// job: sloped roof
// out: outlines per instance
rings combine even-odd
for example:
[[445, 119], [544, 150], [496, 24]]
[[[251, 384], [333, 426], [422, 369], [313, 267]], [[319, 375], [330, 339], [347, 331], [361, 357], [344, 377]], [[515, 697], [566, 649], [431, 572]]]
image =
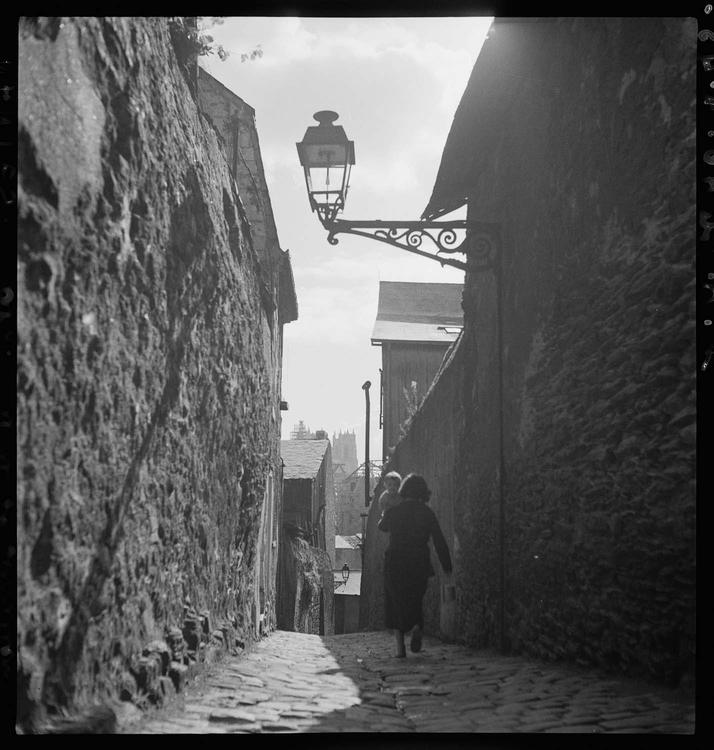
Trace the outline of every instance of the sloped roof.
[[204, 68], [198, 63], [198, 72], [199, 80], [202, 78], [210, 80], [213, 86], [220, 88], [223, 94], [233, 101], [237, 106], [241, 106], [247, 108], [253, 116], [255, 113], [255, 109], [250, 105], [246, 103], [243, 99], [213, 76]]
[[343, 536], [341, 535], [335, 535], [335, 549], [358, 549], [361, 541], [361, 534]]
[[447, 332], [443, 327], [461, 327], [463, 323], [463, 310], [461, 304], [463, 284], [381, 281], [380, 285], [377, 317], [371, 338], [372, 343], [384, 341], [401, 341], [449, 343], [456, 339], [458, 332]]
[[488, 38], [484, 41], [461, 100], [457, 108], [445, 146], [431, 198], [422, 214], [422, 218], [433, 219], [462, 207], [481, 177], [489, 174], [487, 167], [504, 135], [504, 123], [514, 116], [513, 109], [519, 106], [520, 88], [528, 77], [536, 78], [539, 71], [534, 71], [534, 61], [541, 58], [543, 47], [547, 48], [553, 18], [495, 18]]
[[313, 479], [318, 473], [329, 445], [329, 440], [318, 440], [306, 439], [304, 440], [282, 440], [280, 444], [281, 448], [281, 457], [284, 464], [283, 479]]

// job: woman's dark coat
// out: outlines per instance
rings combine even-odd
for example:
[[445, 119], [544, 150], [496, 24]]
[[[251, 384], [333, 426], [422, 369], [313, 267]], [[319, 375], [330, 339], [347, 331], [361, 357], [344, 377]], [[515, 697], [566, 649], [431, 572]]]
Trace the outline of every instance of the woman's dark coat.
[[407, 631], [416, 625], [423, 626], [422, 600], [426, 590], [428, 578], [435, 574], [430, 561], [428, 542], [431, 537], [443, 570], [448, 573], [453, 567], [446, 542], [433, 511], [420, 500], [408, 499], [385, 511], [377, 528], [390, 533], [390, 540], [385, 555], [384, 575], [385, 579], [385, 611], [386, 627]]

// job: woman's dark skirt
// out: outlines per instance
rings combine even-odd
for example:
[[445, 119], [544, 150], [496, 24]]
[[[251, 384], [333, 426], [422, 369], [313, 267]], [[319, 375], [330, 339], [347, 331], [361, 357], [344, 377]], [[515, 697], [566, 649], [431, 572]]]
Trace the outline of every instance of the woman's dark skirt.
[[386, 554], [384, 570], [385, 598], [385, 624], [387, 629], [396, 629], [407, 632], [417, 625], [423, 628], [423, 617], [422, 604], [428, 581], [428, 572], [423, 569], [423, 565], [415, 565], [400, 561], [390, 560], [390, 556]]

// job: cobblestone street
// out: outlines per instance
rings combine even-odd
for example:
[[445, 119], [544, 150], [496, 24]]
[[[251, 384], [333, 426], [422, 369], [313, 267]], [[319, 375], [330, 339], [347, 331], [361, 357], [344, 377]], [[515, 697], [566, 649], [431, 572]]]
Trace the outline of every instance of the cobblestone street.
[[614, 678], [591, 670], [538, 662], [520, 657], [505, 657], [489, 652], [473, 650], [425, 637], [422, 652], [399, 659], [391, 657], [393, 642], [389, 632], [358, 633], [325, 637], [278, 630], [245, 654], [214, 665], [167, 708], [123, 728], [122, 733], [387, 732], [628, 733], [689, 734], [694, 732], [694, 699], [651, 684]]

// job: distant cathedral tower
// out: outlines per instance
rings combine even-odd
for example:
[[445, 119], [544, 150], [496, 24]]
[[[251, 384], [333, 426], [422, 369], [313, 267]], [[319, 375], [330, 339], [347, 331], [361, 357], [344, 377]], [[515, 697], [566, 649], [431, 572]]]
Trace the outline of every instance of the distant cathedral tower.
[[358, 465], [355, 432], [341, 432], [337, 435], [333, 432], [332, 447], [332, 456], [333, 464], [337, 470], [338, 464], [341, 468], [341, 473], [345, 476], [350, 474], [357, 469]]

